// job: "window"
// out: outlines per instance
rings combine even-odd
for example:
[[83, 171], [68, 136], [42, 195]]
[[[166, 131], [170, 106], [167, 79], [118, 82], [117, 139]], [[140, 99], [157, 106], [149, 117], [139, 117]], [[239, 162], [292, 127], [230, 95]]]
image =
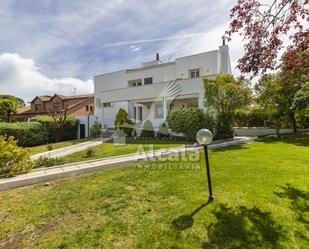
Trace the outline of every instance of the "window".
[[163, 118], [163, 104], [161, 103], [156, 103], [155, 106], [154, 114], [155, 118]]
[[93, 112], [93, 106], [90, 106], [90, 112]]
[[142, 84], [142, 79], [135, 79], [137, 80], [132, 80], [128, 81], [129, 87], [135, 87], [143, 85]]
[[35, 111], [40, 111], [42, 107], [42, 105], [40, 104], [35, 104]]
[[61, 103], [57, 101], [58, 102], [54, 102], [53, 104], [53, 108], [56, 109], [60, 109], [61, 105]]
[[191, 69], [190, 71], [189, 69], [189, 74], [190, 78], [195, 78], [200, 77], [200, 70], [198, 69]]
[[153, 82], [153, 78], [151, 77], [147, 78], [144, 78], [144, 85], [152, 84]]
[[103, 102], [103, 107], [111, 107], [111, 103], [109, 102], [105, 102], [104, 104]]
[[88, 113], [89, 109], [89, 106], [87, 104], [86, 106], [86, 110]]

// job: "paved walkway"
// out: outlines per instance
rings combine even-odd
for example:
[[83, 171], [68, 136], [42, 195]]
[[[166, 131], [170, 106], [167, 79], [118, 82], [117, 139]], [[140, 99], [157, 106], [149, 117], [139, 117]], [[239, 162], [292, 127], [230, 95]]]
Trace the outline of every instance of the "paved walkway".
[[104, 142], [110, 139], [108, 138], [105, 138], [101, 139], [97, 139], [69, 146], [41, 153], [37, 154], [31, 156], [31, 159], [37, 159], [42, 156], [43, 157], [48, 157], [52, 158], [65, 156], [70, 154], [84, 150], [90, 147], [93, 147], [103, 143]]
[[[168, 148], [152, 151], [154, 152], [136, 153], [130, 154], [87, 161], [46, 168], [38, 169], [35, 170], [26, 174], [19, 175], [11, 178], [0, 179], [0, 191], [18, 187], [26, 186], [40, 182], [44, 182], [52, 180], [57, 179], [78, 175], [95, 171], [100, 170], [104, 170], [112, 168], [119, 167], [130, 162], [134, 162], [147, 159], [152, 159], [170, 155], [175, 154], [179, 154], [191, 151], [195, 151], [203, 148], [199, 146], [183, 146], [181, 147], [172, 148]], [[210, 145], [209, 144], [209, 148], [219, 148], [234, 145], [242, 144], [250, 142], [256, 139], [256, 137], [235, 137], [234, 140], [228, 141], [216, 142]]]

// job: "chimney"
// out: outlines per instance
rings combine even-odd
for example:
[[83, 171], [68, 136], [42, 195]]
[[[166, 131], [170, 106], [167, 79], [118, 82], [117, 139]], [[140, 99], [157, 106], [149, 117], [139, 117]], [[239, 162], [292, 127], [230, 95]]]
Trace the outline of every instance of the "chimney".
[[161, 59], [159, 57], [159, 53], [156, 53], [156, 60], [159, 61]]

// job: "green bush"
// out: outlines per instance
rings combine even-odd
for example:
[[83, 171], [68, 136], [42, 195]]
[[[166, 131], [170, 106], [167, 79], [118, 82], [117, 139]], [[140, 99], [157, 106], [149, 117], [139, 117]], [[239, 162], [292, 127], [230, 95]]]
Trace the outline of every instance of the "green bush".
[[90, 158], [95, 156], [96, 154], [94, 149], [93, 148], [89, 148], [86, 150], [86, 154], [85, 157]]
[[12, 136], [17, 140], [17, 144], [20, 146], [26, 147], [39, 145], [44, 144], [49, 141], [49, 134], [45, 130], [41, 123], [35, 122], [19, 122], [15, 123], [0, 123], [0, 135], [11, 136]]
[[141, 137], [148, 138], [154, 138], [155, 136], [155, 135], [154, 131], [153, 126], [150, 120], [146, 120], [144, 123], [143, 128], [141, 133]]
[[99, 138], [101, 135], [102, 126], [99, 122], [95, 121], [91, 129], [90, 130], [90, 136], [93, 138]]
[[39, 159], [35, 161], [35, 168], [46, 167], [50, 167], [64, 164], [66, 162], [63, 159], [59, 158], [53, 158], [43, 157], [39, 157]]
[[0, 177], [8, 177], [21, 173], [25, 173], [29, 171], [33, 166], [33, 165], [30, 159], [30, 154], [28, 150], [17, 146], [17, 142], [15, 141], [13, 137], [0, 136]]
[[115, 119], [115, 126], [116, 130], [118, 128], [124, 131], [127, 137], [132, 137], [134, 128], [134, 123], [129, 117], [128, 113], [122, 108], [121, 107], [118, 111], [118, 112]]
[[188, 138], [193, 139], [195, 139], [197, 131], [203, 128], [206, 128], [212, 131], [214, 126], [214, 121], [211, 115], [207, 113], [204, 113], [203, 111], [196, 107], [193, 107], [189, 108], [184, 108], [177, 110], [172, 111], [168, 117], [167, 119], [168, 121], [168, 125], [173, 131], [177, 133], [181, 133], [185, 134]]
[[260, 107], [256, 106], [257, 107], [249, 107], [237, 110], [235, 113], [234, 126], [241, 127], [264, 127], [266, 121], [272, 119], [273, 117], [272, 118], [273, 115]]
[[157, 138], [168, 138], [169, 136], [168, 128], [165, 123], [162, 123], [162, 125], [161, 123], [157, 132]]
[[49, 151], [53, 150], [53, 144], [47, 144], [46, 147], [47, 150]]
[[[78, 128], [78, 124], [79, 124], [78, 120], [74, 117], [72, 116], [68, 116], [66, 120], [64, 125], [63, 130], [60, 135], [60, 139], [61, 141], [72, 140], [77, 138]], [[44, 130], [48, 135], [48, 141], [55, 142], [55, 133], [54, 128], [53, 121], [52, 117], [45, 115], [40, 115], [42, 116], [37, 116], [31, 119], [31, 122], [38, 122], [42, 124]]]

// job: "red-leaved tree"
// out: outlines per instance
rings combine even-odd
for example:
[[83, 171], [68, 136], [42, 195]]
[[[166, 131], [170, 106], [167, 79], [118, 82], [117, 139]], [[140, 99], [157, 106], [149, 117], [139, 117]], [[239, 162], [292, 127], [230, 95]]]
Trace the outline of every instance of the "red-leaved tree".
[[238, 60], [238, 67], [243, 74], [251, 74], [255, 77], [260, 72], [265, 73], [268, 68], [272, 70], [276, 68], [276, 60], [279, 52], [283, 46], [283, 40], [284, 36], [288, 36], [292, 43], [289, 49], [299, 52], [304, 50], [309, 42], [309, 0], [274, 0], [269, 4], [266, 3], [269, 1], [257, 0], [238, 0], [236, 4], [231, 10], [230, 14], [231, 20], [229, 28], [226, 32], [226, 36], [229, 41], [234, 33], [239, 33], [245, 39], [245, 53], [243, 57]]

